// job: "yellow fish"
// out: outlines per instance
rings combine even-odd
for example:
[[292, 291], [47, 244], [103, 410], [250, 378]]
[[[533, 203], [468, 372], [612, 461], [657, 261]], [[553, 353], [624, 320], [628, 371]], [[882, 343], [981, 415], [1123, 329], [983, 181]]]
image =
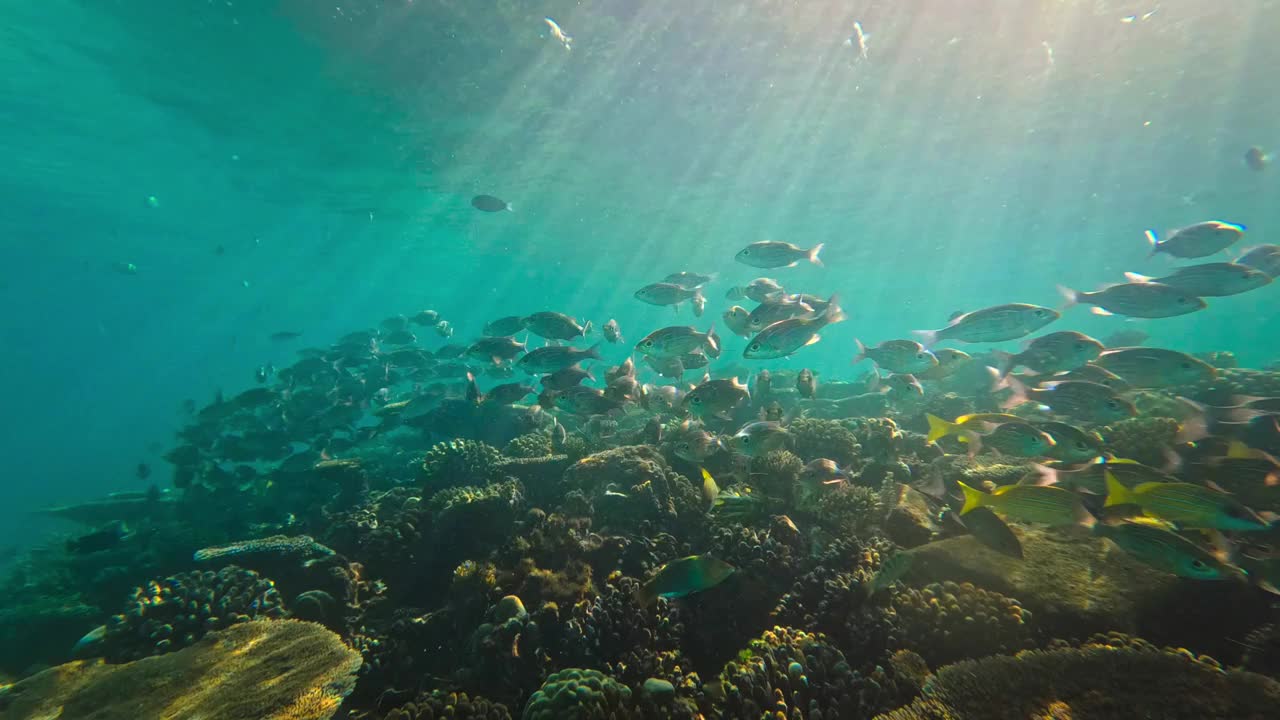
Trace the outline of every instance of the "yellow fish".
[[991, 493], [985, 493], [959, 481], [965, 500], [960, 512], [961, 516], [979, 507], [987, 507], [1010, 519], [1052, 526], [1077, 525], [1091, 526], [1097, 522], [1085, 508], [1076, 494], [1058, 487], [1034, 485], [1011, 485], [1001, 486]]

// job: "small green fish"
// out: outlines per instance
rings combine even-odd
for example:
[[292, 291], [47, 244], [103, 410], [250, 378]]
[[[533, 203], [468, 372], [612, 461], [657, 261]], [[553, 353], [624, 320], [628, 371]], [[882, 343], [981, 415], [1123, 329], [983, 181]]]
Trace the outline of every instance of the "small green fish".
[[790, 434], [779, 422], [769, 421], [757, 421], [746, 425], [729, 439], [729, 444], [732, 449], [742, 454], [753, 458], [762, 456], [776, 450], [785, 448], [789, 443], [791, 438]]
[[1094, 533], [1110, 540], [1123, 550], [1148, 566], [1181, 577], [1198, 580], [1221, 580], [1238, 575], [1239, 571], [1197, 544], [1173, 531], [1145, 522], [1126, 522], [1115, 524], [1098, 523], [1094, 528]]
[[602, 390], [585, 386], [575, 386], [562, 391], [544, 391], [554, 393], [553, 400], [555, 407], [562, 409], [573, 414], [587, 416], [607, 414], [622, 409], [623, 403], [606, 396]]
[[1103, 455], [1102, 439], [1096, 434], [1065, 423], [1049, 421], [1032, 423], [1034, 427], [1050, 435], [1054, 441], [1054, 445], [1046, 455], [1051, 458], [1070, 464], [1091, 462]]
[[907, 574], [911, 567], [914, 557], [910, 552], [900, 551], [892, 557], [884, 561], [881, 566], [865, 587], [865, 598], [870, 598], [889, 587]]
[[966, 366], [972, 360], [972, 356], [962, 351], [950, 348], [935, 348], [931, 350], [938, 361], [937, 365], [923, 372], [917, 374], [918, 379], [935, 381], [947, 378], [959, 369]]
[[725, 324], [733, 334], [743, 337], [748, 337], [752, 334], [748, 327], [750, 311], [740, 306], [734, 305], [724, 312], [722, 315]]
[[719, 439], [714, 435], [686, 420], [675, 434], [671, 441], [671, 447], [674, 454], [684, 460], [695, 463], [700, 463], [723, 448]]
[[1206, 363], [1185, 353], [1166, 349], [1146, 347], [1131, 347], [1106, 350], [1094, 361], [1094, 365], [1114, 373], [1131, 386], [1149, 388], [1191, 385], [1212, 380], [1217, 377], [1217, 371]]
[[499, 336], [483, 337], [477, 340], [465, 350], [467, 357], [495, 364], [511, 360], [528, 350], [526, 344], [518, 342], [508, 336]]
[[1116, 392], [1124, 392], [1129, 390], [1133, 387], [1119, 376], [1112, 372], [1095, 364], [1091, 363], [1076, 369], [1052, 375], [1047, 379], [1055, 381], [1075, 381], [1090, 382], [1104, 386]]
[[598, 346], [593, 346], [585, 350], [581, 350], [568, 346], [557, 346], [551, 345], [531, 350], [516, 362], [516, 366], [530, 374], [548, 374], [574, 365], [582, 361], [590, 359], [599, 360]]
[[1188, 528], [1203, 528], [1230, 531], [1255, 531], [1267, 529], [1268, 523], [1251, 510], [1234, 500], [1230, 495], [1201, 485], [1179, 482], [1170, 483], [1150, 482], [1127, 488], [1109, 470], [1105, 476], [1108, 493], [1103, 507], [1131, 504], [1138, 506], [1147, 515]]
[[1021, 338], [1058, 319], [1061, 314], [1049, 308], [1028, 304], [1015, 303], [995, 306], [955, 316], [947, 326], [938, 330], [915, 331], [927, 348], [941, 341], [952, 340], [971, 343], [984, 342], [999, 342]]
[[738, 252], [734, 258], [739, 262], [756, 268], [766, 268], [793, 267], [803, 260], [822, 267], [819, 255], [824, 246], [820, 243], [809, 249], [803, 249], [791, 243], [776, 241], [761, 241], [752, 244]]
[[1023, 550], [1019, 539], [1004, 521], [989, 508], [985, 507], [979, 507], [970, 510], [964, 517], [962, 521], [974, 538], [984, 545], [1005, 555], [1019, 559], [1023, 559]]
[[750, 402], [750, 394], [746, 384], [735, 378], [708, 379], [687, 393], [682, 400], [682, 405], [695, 416], [701, 418], [709, 416], [727, 417], [730, 412], [744, 402]]
[[1049, 455], [1055, 445], [1054, 437], [1025, 422], [1006, 422], [995, 427], [991, 432], [984, 435], [969, 435], [969, 441], [975, 449], [980, 448], [992, 449], [1002, 454], [1017, 457], [1043, 457]]
[[986, 507], [997, 512], [1010, 519], [1052, 526], [1077, 525], [1091, 526], [1095, 521], [1085, 508], [1076, 494], [1061, 488], [1035, 485], [1005, 485], [988, 494], [962, 483], [958, 482], [964, 495], [965, 502], [960, 512], [962, 516], [980, 507]]
[[667, 563], [650, 579], [640, 588], [638, 599], [642, 606], [647, 606], [659, 597], [668, 599], [683, 597], [715, 587], [730, 577], [735, 571], [735, 567], [710, 555], [704, 554], [686, 557]]
[[1014, 392], [1003, 404], [1006, 409], [1015, 407], [1029, 401], [1040, 404], [1056, 414], [1096, 423], [1109, 423], [1137, 415], [1136, 407], [1129, 401], [1116, 395], [1115, 391], [1102, 385], [1079, 381], [1053, 381], [1045, 383], [1039, 388], [1029, 388], [1013, 376], [1007, 376], [1001, 384], [1011, 388]]
[[855, 364], [869, 358], [879, 367], [894, 373], [916, 374], [928, 371], [938, 366], [939, 361], [935, 354], [916, 341], [902, 339], [885, 341], [874, 347], [867, 347], [860, 340], [854, 339], [859, 352], [852, 362]]

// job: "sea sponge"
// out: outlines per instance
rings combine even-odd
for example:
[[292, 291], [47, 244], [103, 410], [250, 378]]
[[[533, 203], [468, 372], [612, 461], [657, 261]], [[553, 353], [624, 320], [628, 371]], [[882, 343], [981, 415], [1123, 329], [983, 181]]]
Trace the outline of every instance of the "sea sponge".
[[522, 716], [523, 720], [623, 720], [640, 716], [634, 712], [630, 689], [596, 670], [569, 668], [550, 675], [538, 691], [533, 693], [525, 707]]
[[431, 491], [463, 485], [484, 485], [496, 479], [502, 456], [497, 449], [483, 442], [463, 439], [457, 439], [438, 443], [429, 450], [423, 460], [424, 488]]
[[1154, 467], [1162, 467], [1167, 461], [1167, 454], [1175, 443], [1179, 428], [1179, 421], [1166, 417], [1149, 417], [1143, 416], [1126, 419], [1099, 429], [1099, 433], [1103, 439], [1105, 451], [1115, 457], [1133, 460]]
[[286, 613], [285, 605], [273, 582], [252, 571], [232, 565], [217, 571], [195, 571], [172, 576], [135, 588], [123, 612], [110, 618], [102, 646], [103, 653], [108, 660], [115, 662], [162, 654], [191, 645], [209, 632], [254, 619], [283, 617]]
[[435, 720], [447, 718], [451, 720], [510, 720], [511, 716], [507, 707], [500, 703], [492, 702], [480, 696], [436, 690], [429, 693], [419, 694], [416, 698], [402, 706], [392, 710], [385, 715], [385, 720]]
[[502, 454], [509, 458], [537, 458], [552, 455], [553, 450], [551, 437], [544, 433], [530, 433], [513, 438], [502, 450]]
[[933, 583], [919, 589], [902, 589], [893, 594], [892, 601], [901, 631], [899, 639], [903, 647], [919, 654], [933, 667], [953, 662], [995, 654], [1006, 654], [1033, 647], [1031, 613], [1021, 607], [1017, 600], [964, 583], [947, 582]]
[[803, 463], [819, 458], [829, 458], [843, 468], [851, 468], [857, 465], [862, 454], [862, 448], [854, 432], [837, 421], [808, 418], [797, 418], [787, 427], [792, 436], [793, 450]]
[[314, 623], [283, 620], [249, 622], [212, 634], [191, 647], [161, 656], [114, 666], [97, 661], [76, 661], [47, 670], [0, 691], [0, 719], [52, 717], [110, 720], [205, 718], [252, 718], [264, 720], [328, 720], [353, 688], [361, 656], [346, 646], [337, 635]]
[[884, 669], [877, 667], [867, 677], [852, 669], [841, 652], [832, 645], [825, 636], [782, 627], [776, 627], [764, 633], [724, 667], [720, 675], [720, 682], [725, 696], [723, 717], [746, 720], [767, 717], [790, 718], [847, 718], [866, 717], [898, 704], [904, 700], [897, 685]]
[[1088, 718], [1092, 720], [1126, 720], [1139, 717], [1179, 720], [1272, 718], [1280, 698], [1280, 682], [1251, 672], [1228, 670], [1183, 651], [1157, 648], [1140, 642], [1089, 643], [1080, 647], [1025, 651], [1015, 656], [997, 656], [961, 662], [941, 668], [925, 685], [923, 696], [908, 706], [880, 716], [875, 720], [937, 720], [941, 718], [1007, 720], [1025, 720], [1029, 718]]

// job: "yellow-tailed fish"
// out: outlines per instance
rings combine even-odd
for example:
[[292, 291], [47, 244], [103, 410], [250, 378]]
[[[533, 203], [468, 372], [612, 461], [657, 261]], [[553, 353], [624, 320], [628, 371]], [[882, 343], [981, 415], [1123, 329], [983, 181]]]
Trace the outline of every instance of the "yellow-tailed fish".
[[1196, 484], [1179, 482], [1147, 482], [1128, 489], [1108, 470], [1105, 475], [1108, 494], [1103, 507], [1129, 504], [1138, 506], [1146, 514], [1188, 528], [1204, 528], [1233, 531], [1258, 531], [1268, 527], [1266, 521], [1226, 493]]
[[1008, 485], [1000, 487], [991, 493], [985, 493], [958, 481], [966, 500], [959, 514], [964, 515], [979, 507], [988, 507], [1009, 519], [1052, 526], [1077, 525], [1091, 526], [1095, 521], [1085, 508], [1076, 494], [1058, 487], [1034, 485]]
[[1221, 580], [1237, 575], [1238, 571], [1219, 556], [1171, 530], [1152, 523], [1126, 521], [1114, 525], [1101, 523], [1095, 526], [1094, 533], [1110, 540], [1123, 550], [1145, 564], [1162, 571], [1182, 577], [1199, 580]]
[[682, 597], [712, 588], [726, 580], [735, 570], [734, 566], [707, 554], [691, 556], [672, 561], [666, 564], [639, 589], [638, 599], [642, 605], [648, 605], [659, 597], [671, 599]]
[[704, 499], [708, 504], [708, 506], [714, 506], [720, 494], [720, 489], [711, 474], [704, 468], [700, 468], [703, 480], [702, 485], [702, 494]]

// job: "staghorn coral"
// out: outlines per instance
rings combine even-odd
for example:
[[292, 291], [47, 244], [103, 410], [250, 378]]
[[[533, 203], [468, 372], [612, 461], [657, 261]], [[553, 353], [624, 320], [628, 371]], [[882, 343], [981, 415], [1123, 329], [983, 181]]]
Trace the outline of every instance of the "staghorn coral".
[[796, 418], [788, 427], [791, 434], [794, 452], [804, 463], [819, 458], [830, 458], [843, 468], [851, 469], [857, 466], [862, 455], [862, 448], [854, 432], [837, 421], [806, 418]]
[[1099, 430], [1104, 442], [1104, 450], [1115, 457], [1133, 460], [1155, 467], [1162, 467], [1167, 461], [1167, 455], [1170, 449], [1175, 443], [1179, 428], [1178, 420], [1166, 417], [1134, 417], [1104, 427]]
[[428, 451], [422, 462], [422, 469], [424, 476], [424, 486], [429, 492], [462, 485], [484, 485], [498, 478], [498, 468], [502, 459], [501, 453], [495, 448], [483, 442], [472, 440], [457, 439], [438, 443]]
[[277, 618], [285, 615], [286, 608], [272, 581], [262, 577], [258, 573], [231, 565], [216, 571], [195, 571], [168, 577], [135, 589], [123, 613], [110, 617], [102, 645], [103, 653], [108, 660], [117, 662], [161, 654], [191, 645], [210, 631], [259, 618]]
[[916, 652], [934, 667], [962, 660], [994, 654], [1007, 654], [1032, 647], [1031, 613], [1021, 607], [1018, 601], [997, 593], [978, 588], [970, 583], [932, 583], [921, 589], [901, 589], [893, 594], [892, 602], [901, 631], [898, 637], [904, 648]]
[[201, 718], [253, 718], [263, 720], [328, 720], [352, 689], [360, 658], [333, 633], [314, 623], [283, 620], [249, 622], [212, 634], [191, 647], [159, 657], [112, 666], [98, 661], [76, 661], [42, 672], [0, 692], [0, 719], [51, 717], [115, 720]]
[[776, 627], [765, 632], [725, 667], [720, 676], [720, 682], [725, 696], [723, 717], [753, 720], [763, 717], [866, 718], [902, 702], [909, 697], [909, 685], [900, 686], [884, 669], [877, 667], [867, 677], [851, 668], [842, 653], [831, 644], [825, 636], [782, 627]]
[[639, 716], [633, 709], [630, 689], [596, 670], [569, 668], [550, 675], [538, 691], [531, 696], [522, 713], [523, 720], [622, 720]]
[[1146, 717], [1167, 720], [1200, 720], [1204, 718], [1261, 719], [1273, 716], [1280, 699], [1280, 682], [1253, 673], [1224, 669], [1184, 651], [1156, 648], [1144, 642], [1118, 637], [1099, 642], [1096, 638], [1079, 647], [1024, 651], [1015, 656], [997, 656], [961, 662], [941, 668], [925, 685], [923, 696], [908, 706], [880, 716], [876, 720], [934, 720], [943, 719], [1024, 720], [1028, 718], [1086, 718], [1100, 720]]
[[404, 705], [394, 709], [382, 716], [384, 720], [441, 720], [445, 718], [452, 720], [511, 720], [510, 710], [504, 705], [473, 694], [437, 691], [423, 693]]
[[508, 458], [538, 458], [553, 455], [552, 442], [550, 436], [544, 433], [530, 433], [513, 438], [502, 450], [502, 454]]

